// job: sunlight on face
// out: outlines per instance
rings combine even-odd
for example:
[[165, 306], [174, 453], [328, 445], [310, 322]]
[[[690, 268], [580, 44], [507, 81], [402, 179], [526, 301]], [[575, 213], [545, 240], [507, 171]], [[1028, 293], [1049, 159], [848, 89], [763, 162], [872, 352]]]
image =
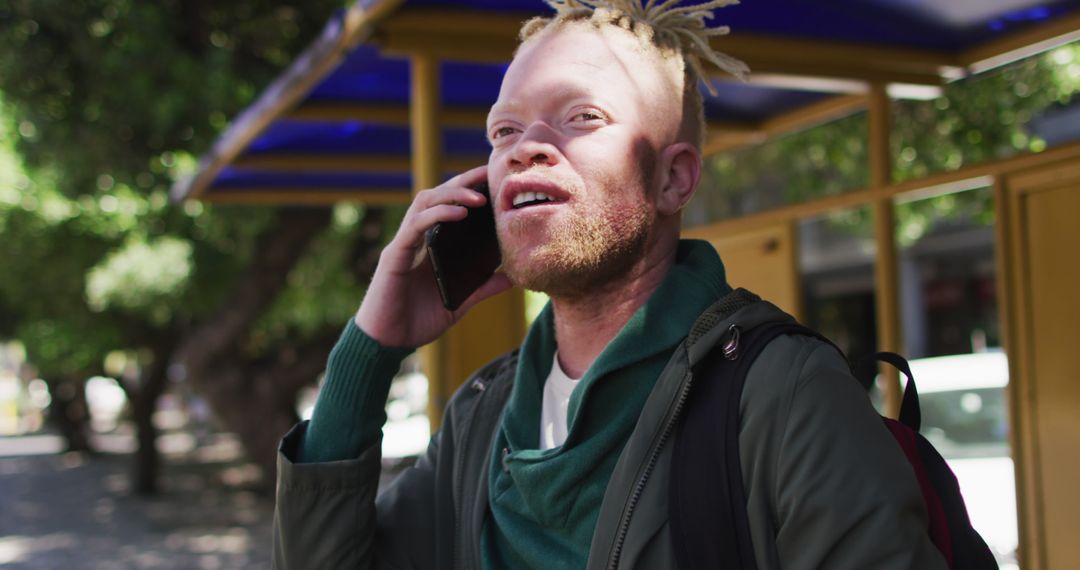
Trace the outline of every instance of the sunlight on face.
[[[680, 84], [655, 64], [628, 33], [614, 28], [597, 31], [583, 24], [570, 24], [536, 36], [525, 43], [507, 71], [498, 100], [489, 114], [488, 135], [493, 148], [489, 161], [489, 176], [505, 270], [516, 284], [556, 296], [579, 296], [619, 278], [641, 259], [648, 248], [655, 216], [656, 157], [658, 150], [675, 139], [681, 118]], [[552, 200], [515, 207], [514, 198], [534, 193]]]

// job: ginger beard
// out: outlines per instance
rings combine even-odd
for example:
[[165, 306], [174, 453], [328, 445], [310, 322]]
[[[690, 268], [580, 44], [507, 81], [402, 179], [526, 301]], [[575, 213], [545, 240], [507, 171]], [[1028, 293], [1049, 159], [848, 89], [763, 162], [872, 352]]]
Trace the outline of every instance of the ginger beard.
[[[553, 297], [579, 298], [601, 289], [625, 276], [644, 254], [656, 216], [645, 194], [654, 175], [656, 157], [651, 149], [642, 148], [637, 151], [639, 168], [638, 172], [589, 176], [593, 180], [599, 180], [597, 187], [586, 189], [580, 180], [565, 180], [563, 176], [547, 176], [572, 194], [571, 202], [559, 207], [567, 210], [545, 219], [525, 218], [496, 224], [503, 260], [502, 269], [514, 284], [523, 288], [543, 292]], [[530, 247], [521, 244], [535, 238], [539, 235], [547, 236], [543, 242]], [[534, 170], [544, 170], [542, 165]]]

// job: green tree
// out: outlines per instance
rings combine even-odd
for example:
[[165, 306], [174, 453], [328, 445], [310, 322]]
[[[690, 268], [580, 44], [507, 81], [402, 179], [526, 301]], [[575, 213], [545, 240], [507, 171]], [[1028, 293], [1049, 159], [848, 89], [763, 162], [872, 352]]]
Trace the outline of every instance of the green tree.
[[0, 225], [4, 271], [0, 273], [0, 333], [24, 340], [30, 359], [50, 383], [100, 374], [106, 354], [119, 350], [133, 356], [137, 373], [121, 379], [133, 409], [139, 437], [134, 486], [139, 492], [154, 492], [159, 468], [151, 413], [170, 380], [191, 382], [227, 427], [239, 434], [250, 457], [272, 475], [276, 439], [294, 422], [297, 390], [315, 380], [345, 317], [353, 311], [384, 239], [382, 211], [353, 208], [209, 208], [199, 204], [169, 205], [166, 191], [175, 178], [193, 170], [195, 153], [206, 149], [234, 116], [299, 53], [340, 5], [340, 0], [289, 3], [249, 0], [221, 4], [202, 0], [137, 3], [126, 0], [0, 0], [0, 123], [23, 173], [0, 179]]

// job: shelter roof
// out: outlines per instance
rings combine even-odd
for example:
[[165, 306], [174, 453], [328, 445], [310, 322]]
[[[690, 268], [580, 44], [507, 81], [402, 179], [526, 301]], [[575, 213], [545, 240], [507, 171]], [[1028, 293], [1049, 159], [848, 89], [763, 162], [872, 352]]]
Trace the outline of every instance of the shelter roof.
[[[173, 187], [173, 198], [229, 202], [322, 203], [356, 199], [372, 203], [407, 202], [413, 186], [410, 171], [410, 56], [434, 56], [440, 59], [439, 100], [441, 107], [443, 167], [447, 175], [485, 162], [488, 150], [483, 127], [487, 108], [495, 99], [522, 20], [550, 11], [541, 0], [361, 0], [330, 19], [321, 37], [238, 118], [203, 159], [196, 174]], [[719, 95], [706, 97], [706, 114], [711, 127], [707, 153], [761, 141], [770, 136], [839, 117], [864, 109], [870, 83], [886, 83], [895, 97], [931, 97], [945, 83], [1080, 37], [1080, 0], [746, 0], [717, 12], [717, 21], [731, 25], [734, 34], [714, 40], [718, 49], [746, 61], [755, 73], [750, 83], [742, 84], [717, 72]]]

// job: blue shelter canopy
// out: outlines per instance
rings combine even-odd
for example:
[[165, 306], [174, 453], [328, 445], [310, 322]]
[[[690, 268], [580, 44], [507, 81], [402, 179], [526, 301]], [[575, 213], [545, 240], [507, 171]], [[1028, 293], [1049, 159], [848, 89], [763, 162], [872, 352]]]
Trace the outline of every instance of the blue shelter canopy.
[[[407, 202], [413, 188], [410, 163], [412, 145], [410, 57], [421, 54], [440, 58], [438, 100], [442, 111], [441, 164], [447, 175], [485, 162], [488, 149], [484, 134], [484, 115], [496, 96], [522, 20], [551, 11], [539, 0], [362, 0], [332, 18], [321, 36], [231, 127], [203, 160], [196, 175], [175, 185], [173, 198], [231, 202], [330, 203], [336, 201]], [[748, 0], [716, 12], [718, 22], [732, 26], [732, 35], [715, 40], [716, 47], [747, 62], [755, 74], [748, 85], [715, 75], [719, 95], [706, 97], [706, 113], [711, 133], [706, 153], [756, 142], [768, 137], [863, 109], [870, 84], [887, 84], [895, 96], [932, 96], [943, 83], [1078, 37], [1080, 0]]]

